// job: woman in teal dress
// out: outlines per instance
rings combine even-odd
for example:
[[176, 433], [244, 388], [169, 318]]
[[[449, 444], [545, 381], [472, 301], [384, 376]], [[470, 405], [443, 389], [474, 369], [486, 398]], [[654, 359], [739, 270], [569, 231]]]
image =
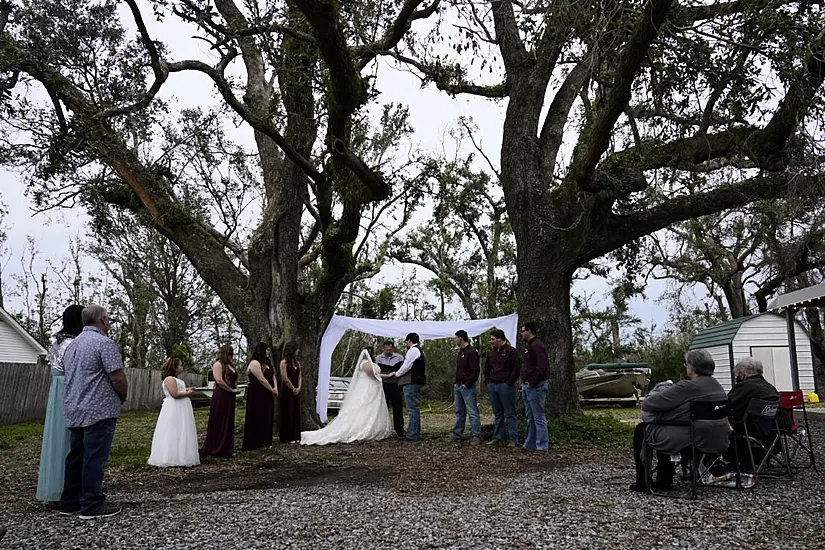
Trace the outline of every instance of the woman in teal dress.
[[64, 483], [65, 460], [69, 450], [69, 431], [66, 427], [63, 414], [64, 373], [63, 356], [68, 346], [83, 329], [81, 317], [83, 306], [71, 305], [63, 312], [63, 328], [56, 334], [55, 342], [50, 349], [48, 355], [52, 376], [48, 400], [41, 451], [36, 499], [49, 503], [56, 503], [60, 501]]

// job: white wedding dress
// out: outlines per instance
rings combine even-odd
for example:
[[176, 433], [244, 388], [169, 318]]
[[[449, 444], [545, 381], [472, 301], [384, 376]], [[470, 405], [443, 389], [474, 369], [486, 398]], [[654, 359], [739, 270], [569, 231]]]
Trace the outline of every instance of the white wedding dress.
[[[164, 384], [162, 384], [164, 399], [154, 433], [148, 464], [161, 467], [184, 466], [193, 466], [199, 464], [198, 440], [191, 401], [188, 397], [179, 399], [172, 398]], [[186, 388], [185, 382], [175, 377], [178, 392], [184, 392]]]
[[351, 384], [343, 401], [338, 414], [328, 425], [319, 430], [302, 432], [300, 444], [305, 445], [321, 445], [385, 439], [393, 435], [393, 429], [385, 399], [379, 367], [372, 361], [366, 351], [362, 351], [356, 364]]

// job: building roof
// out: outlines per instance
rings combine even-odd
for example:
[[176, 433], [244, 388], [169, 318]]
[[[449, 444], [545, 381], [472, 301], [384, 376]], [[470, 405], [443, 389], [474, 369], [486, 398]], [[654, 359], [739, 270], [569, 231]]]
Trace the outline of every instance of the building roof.
[[789, 307], [797, 308], [816, 307], [825, 307], [825, 282], [784, 294], [774, 299], [768, 306], [768, 310], [772, 310]]
[[753, 314], [752, 316], [742, 317], [730, 320], [711, 327], [700, 330], [696, 335], [690, 345], [690, 349], [701, 349], [731, 344], [733, 340], [738, 332], [742, 324], [748, 320], [758, 316]]
[[47, 355], [47, 350], [18, 323], [16, 319], [2, 308], [0, 306], [0, 320], [6, 323], [24, 340], [35, 350], [38, 355]]

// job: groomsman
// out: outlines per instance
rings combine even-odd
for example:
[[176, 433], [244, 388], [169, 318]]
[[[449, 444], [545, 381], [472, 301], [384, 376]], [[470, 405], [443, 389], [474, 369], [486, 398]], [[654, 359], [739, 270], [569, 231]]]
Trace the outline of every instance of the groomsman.
[[536, 337], [536, 324], [532, 322], [522, 324], [521, 337], [527, 345], [523, 355], [524, 359], [521, 374], [522, 382], [522, 396], [525, 406], [527, 421], [527, 433], [523, 448], [528, 451], [547, 452], [549, 443], [548, 438], [548, 431], [545, 412], [545, 402], [550, 374], [547, 348], [541, 340]]
[[494, 421], [495, 425], [493, 439], [487, 444], [503, 443], [505, 435], [505, 419], [508, 439], [507, 447], [515, 447], [518, 441], [517, 430], [516, 401], [516, 383], [520, 374], [520, 367], [518, 351], [507, 343], [505, 334], [502, 330], [496, 329], [491, 332], [491, 341], [492, 347], [486, 359], [484, 373], [484, 380], [494, 415]]
[[469, 416], [471, 427], [471, 444], [479, 444], [481, 440], [481, 424], [477, 401], [478, 389], [478, 380], [480, 372], [480, 361], [478, 352], [469, 344], [468, 332], [460, 330], [455, 333], [455, 341], [459, 348], [457, 359], [454, 392], [454, 400], [456, 415], [456, 421], [451, 436], [455, 440], [460, 440], [464, 431], [466, 423], [466, 417]]
[[[402, 392], [398, 382], [397, 378], [382, 377], [384, 394], [388, 405], [392, 407], [394, 428], [396, 433], [399, 437], [405, 437], [402, 396]], [[382, 374], [390, 373], [399, 369], [402, 365], [404, 360], [403, 356], [395, 352], [393, 340], [386, 340], [383, 344], [383, 353], [377, 357], [376, 362], [380, 367]]]

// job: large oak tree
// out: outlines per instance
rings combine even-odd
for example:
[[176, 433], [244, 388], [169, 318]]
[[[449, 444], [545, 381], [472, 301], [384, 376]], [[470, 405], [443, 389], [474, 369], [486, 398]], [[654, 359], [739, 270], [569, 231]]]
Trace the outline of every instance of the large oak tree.
[[[0, 0], [0, 106], [4, 125], [0, 161], [23, 169], [36, 202], [43, 207], [85, 205], [97, 217], [109, 205], [125, 209], [174, 242], [237, 320], [248, 342], [298, 340], [305, 357], [303, 415], [312, 424], [319, 340], [347, 284], [374, 271], [368, 239], [394, 204], [403, 204], [410, 187], [389, 161], [394, 143], [409, 132], [404, 109], [386, 107], [378, 129], [368, 128], [366, 107], [376, 94], [369, 67], [378, 54], [395, 47], [413, 22], [432, 15], [435, 3], [416, 0], [388, 2], [380, 12], [369, 2], [342, 3], [326, 0], [195, 0], [138, 2], [134, 0], [34, 0], [24, 3]], [[176, 113], [160, 92], [178, 74], [197, 75], [190, 86], [211, 86], [219, 100], [218, 115], [246, 129], [254, 140], [253, 150], [240, 150], [216, 136], [222, 125], [203, 108]], [[175, 20], [174, 32], [193, 34], [205, 55], [194, 59], [172, 59], [161, 31]], [[263, 211], [254, 220], [244, 219], [243, 204], [259, 196]], [[163, 22], [154, 37], [146, 20], [150, 6]], [[409, 207], [396, 218], [403, 223]], [[202, 200], [208, 207], [189, 207]]]
[[821, 85], [825, 73], [823, 19], [819, 4], [779, 0], [685, 1], [666, 0], [570, 2], [566, 0], [444, 1], [439, 26], [389, 54], [418, 74], [424, 85], [431, 84], [451, 95], [470, 94], [507, 102], [500, 159], [500, 179], [517, 245], [518, 311], [522, 320], [537, 320], [550, 351], [553, 389], [548, 399], [552, 414], [576, 407], [570, 317], [570, 286], [574, 272], [589, 261], [635, 243], [639, 238], [677, 222], [743, 205], [754, 200], [797, 194], [821, 195], [820, 165], [798, 162], [822, 134], [813, 124], [821, 112]]

